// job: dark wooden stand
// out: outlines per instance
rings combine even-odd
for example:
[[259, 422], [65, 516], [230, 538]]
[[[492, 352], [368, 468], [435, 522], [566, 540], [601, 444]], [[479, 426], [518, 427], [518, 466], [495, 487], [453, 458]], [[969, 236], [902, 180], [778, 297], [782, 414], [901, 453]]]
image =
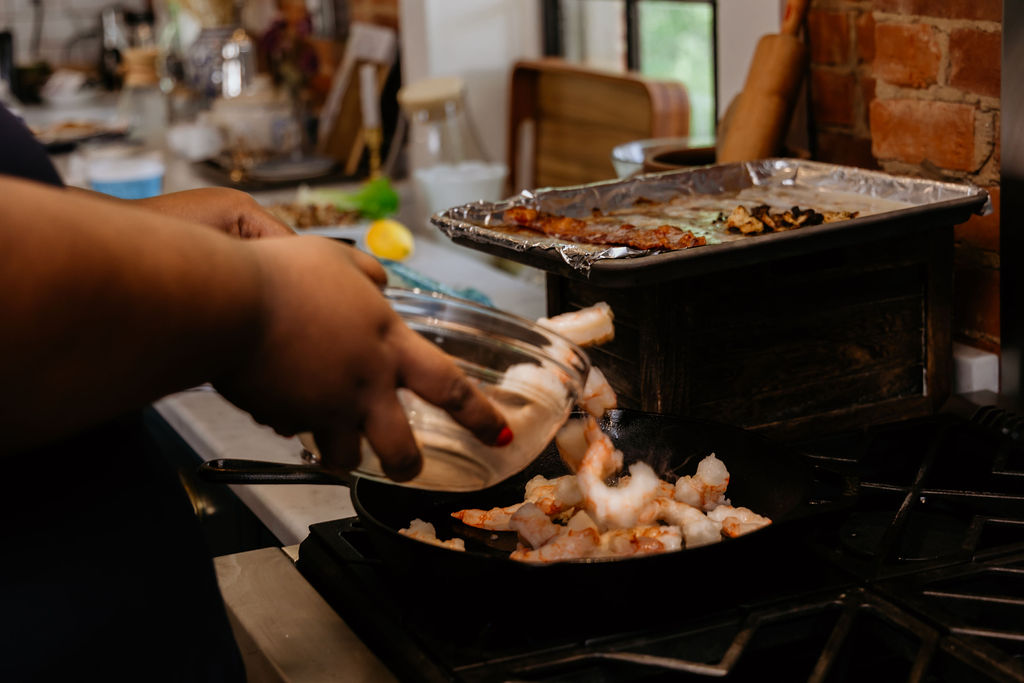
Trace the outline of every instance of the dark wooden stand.
[[591, 359], [618, 392], [621, 407], [709, 419], [751, 428], [786, 441], [816, 436], [860, 425], [930, 414], [938, 410], [951, 392], [952, 352], [950, 319], [953, 245], [952, 228], [939, 227], [878, 241], [845, 246], [735, 268], [632, 287], [598, 287], [585, 279], [547, 274], [549, 316], [606, 300], [616, 315], [616, 338], [610, 343], [590, 350]]

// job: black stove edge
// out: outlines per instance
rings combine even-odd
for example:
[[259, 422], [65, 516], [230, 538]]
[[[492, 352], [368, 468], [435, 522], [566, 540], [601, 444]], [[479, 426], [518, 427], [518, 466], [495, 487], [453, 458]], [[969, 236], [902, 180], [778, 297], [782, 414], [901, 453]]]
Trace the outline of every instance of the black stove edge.
[[964, 418], [988, 428], [1016, 442], [1024, 440], [1024, 404], [1019, 397], [1009, 397], [989, 391], [978, 391], [969, 393], [954, 395], [948, 399], [939, 412]]
[[[398, 633], [383, 634], [375, 624], [375, 612], [383, 607], [372, 594], [355, 591], [343, 591], [336, 587], [353, 578], [346, 573], [347, 565], [336, 556], [331, 545], [322, 541], [318, 535], [331, 533], [330, 527], [335, 521], [311, 525], [309, 536], [300, 543], [298, 560], [296, 566], [300, 572], [364, 643], [400, 681], [416, 680], [426, 683], [448, 683], [451, 679], [441, 664], [427, 656], [424, 650], [410, 644], [417, 642], [415, 634], [408, 630], [402, 619], [393, 620], [394, 630], [403, 632], [400, 638]], [[356, 560], [368, 571], [373, 571], [372, 566], [364, 561]], [[340, 521], [357, 523], [356, 517]]]
[[970, 420], [979, 409], [987, 407], [996, 407], [1009, 412], [1020, 413], [1021, 405], [1016, 401], [1008, 399], [990, 391], [979, 391], [961, 394], [954, 394], [944, 403], [939, 412], [956, 415]]

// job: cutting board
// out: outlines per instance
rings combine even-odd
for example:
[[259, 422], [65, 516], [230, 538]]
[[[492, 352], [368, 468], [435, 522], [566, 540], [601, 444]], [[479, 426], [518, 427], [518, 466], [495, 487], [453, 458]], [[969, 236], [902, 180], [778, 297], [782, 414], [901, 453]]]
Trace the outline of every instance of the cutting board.
[[761, 159], [777, 155], [781, 149], [786, 132], [790, 124], [793, 110], [807, 67], [808, 48], [799, 35], [811, 0], [788, 0], [779, 34], [763, 35], [756, 47], [743, 89], [731, 105], [719, 130], [719, 138], [716, 161], [720, 164]]
[[530, 188], [572, 185], [616, 178], [610, 155], [615, 146], [637, 139], [684, 136], [689, 132], [690, 107], [686, 88], [682, 83], [648, 79], [634, 74], [623, 74], [587, 68], [553, 58], [519, 62], [513, 67], [511, 82], [508, 156], [512, 191]]

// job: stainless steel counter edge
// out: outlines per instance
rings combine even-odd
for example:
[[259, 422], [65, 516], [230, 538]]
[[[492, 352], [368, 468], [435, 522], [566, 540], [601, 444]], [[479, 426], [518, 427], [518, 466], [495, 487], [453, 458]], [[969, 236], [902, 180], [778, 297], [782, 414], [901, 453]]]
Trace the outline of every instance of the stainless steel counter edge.
[[[155, 403], [154, 407], [168, 423], [204, 461], [222, 458], [236, 458], [302, 464], [302, 447], [297, 438], [282, 437], [269, 428], [255, 422], [249, 414], [239, 409], [212, 390], [194, 390], [171, 395]], [[307, 485], [240, 485], [231, 487], [237, 496], [284, 546], [295, 545], [307, 537], [310, 524], [352, 516], [355, 512], [347, 488], [337, 486]]]
[[214, 558], [214, 563], [218, 580], [235, 636], [241, 650], [250, 683], [344, 681], [352, 683], [395, 681], [394, 676], [298, 572], [292, 558], [298, 548], [267, 548]]

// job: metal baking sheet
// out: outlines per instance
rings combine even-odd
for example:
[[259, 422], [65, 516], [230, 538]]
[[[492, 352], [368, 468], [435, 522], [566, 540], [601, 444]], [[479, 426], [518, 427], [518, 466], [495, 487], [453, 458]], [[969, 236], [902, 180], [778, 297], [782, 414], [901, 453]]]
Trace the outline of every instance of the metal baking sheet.
[[[772, 159], [637, 176], [582, 185], [529, 191], [499, 202], [476, 202], [454, 207], [434, 215], [431, 220], [453, 242], [545, 270], [613, 286], [651, 282], [826, 248], [891, 237], [903, 231], [947, 227], [966, 221], [973, 213], [984, 214], [992, 210], [987, 192], [972, 184], [935, 181], [804, 160]], [[589, 216], [595, 209], [621, 217], [624, 223], [630, 222], [630, 209], [641, 199], [667, 204], [663, 221], [705, 237], [707, 245], [674, 251], [643, 251], [625, 247], [576, 243], [504, 224], [503, 212], [512, 206], [523, 206], [546, 212], [577, 217]], [[739, 203], [749, 207], [766, 203], [775, 211], [797, 206], [823, 211], [858, 211], [857, 218], [782, 232], [748, 236], [727, 232], [718, 214], [729, 214]]]

